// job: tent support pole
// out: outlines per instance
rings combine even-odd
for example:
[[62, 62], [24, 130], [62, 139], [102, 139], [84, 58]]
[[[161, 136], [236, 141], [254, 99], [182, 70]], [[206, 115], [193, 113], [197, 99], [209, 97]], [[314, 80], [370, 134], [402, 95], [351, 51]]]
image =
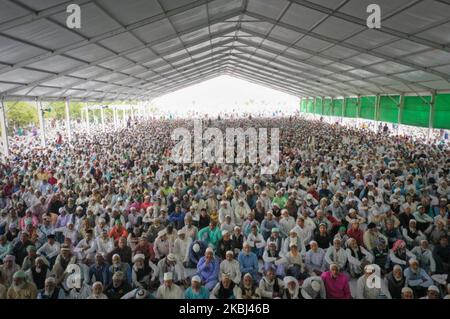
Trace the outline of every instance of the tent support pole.
[[8, 132], [7, 121], [5, 109], [4, 97], [1, 97], [0, 104], [0, 121], [1, 131], [2, 149], [2, 153], [4, 157], [5, 158], [9, 157], [9, 149]]

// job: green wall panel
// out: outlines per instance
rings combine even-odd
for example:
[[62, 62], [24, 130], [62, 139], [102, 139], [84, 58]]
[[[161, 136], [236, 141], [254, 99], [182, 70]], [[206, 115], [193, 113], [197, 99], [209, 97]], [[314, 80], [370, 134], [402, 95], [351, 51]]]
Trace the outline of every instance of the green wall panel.
[[402, 124], [416, 126], [424, 127], [428, 127], [429, 121], [429, 111], [430, 107], [423, 99], [430, 103], [431, 96], [425, 96], [421, 97], [415, 96], [405, 96], [402, 120]]
[[[428, 103], [431, 101], [431, 96], [405, 96], [401, 124], [415, 126], [428, 127], [429, 123], [429, 111], [430, 107]], [[329, 116], [342, 116], [343, 103], [343, 99], [333, 99], [333, 108], [329, 97], [322, 100], [319, 96], [316, 103], [316, 109], [314, 109], [314, 99], [303, 99], [299, 109], [303, 112], [314, 113]], [[450, 94], [436, 94], [435, 109], [433, 123], [434, 128], [450, 129]], [[398, 105], [400, 97], [396, 96], [381, 96], [380, 99], [379, 121], [394, 123], [398, 122]], [[375, 120], [376, 96], [365, 96], [361, 98], [361, 107], [359, 115], [361, 118]], [[354, 118], [358, 117], [357, 98], [346, 98], [346, 103], [344, 117]]]
[[314, 100], [312, 99], [308, 99], [306, 104], [307, 106], [307, 112], [310, 113], [314, 113]]
[[434, 114], [433, 123], [434, 128], [450, 129], [450, 94], [440, 94], [436, 96], [435, 110]]
[[316, 98], [315, 110], [315, 114], [319, 114], [321, 115], [323, 114], [322, 109], [322, 104], [323, 102], [321, 98]]
[[345, 112], [345, 117], [353, 118], [357, 118], [357, 98], [348, 98], [346, 99]]
[[334, 99], [333, 102], [334, 107], [333, 111], [333, 115], [341, 117], [342, 115], [342, 113], [343, 99]]
[[324, 115], [328, 116], [333, 115], [332, 112], [332, 108], [331, 99], [325, 98], [323, 102], [323, 111], [324, 109], [323, 115]]
[[366, 119], [374, 120], [375, 118], [375, 113], [376, 97], [374, 96], [370, 96], [366, 97], [361, 97], [361, 110], [360, 117]]
[[[398, 109], [396, 101], [398, 102], [399, 100], [399, 96], [391, 96], [391, 98], [388, 96], [381, 96], [380, 103], [380, 111], [379, 120], [383, 122], [397, 123], [398, 121]], [[392, 99], [396, 100], [394, 101]]]

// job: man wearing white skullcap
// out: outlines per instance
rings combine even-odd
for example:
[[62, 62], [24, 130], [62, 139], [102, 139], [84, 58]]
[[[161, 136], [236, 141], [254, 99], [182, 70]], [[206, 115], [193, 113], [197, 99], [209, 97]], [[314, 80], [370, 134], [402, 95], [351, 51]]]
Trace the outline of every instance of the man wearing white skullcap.
[[196, 275], [191, 278], [191, 286], [187, 288], [184, 295], [186, 300], [187, 299], [209, 299], [210, 293], [208, 289], [202, 285], [201, 278]]
[[414, 295], [413, 290], [409, 287], [403, 287], [401, 291], [401, 299], [414, 299]]
[[170, 272], [168, 272], [163, 275], [164, 283], [157, 289], [156, 294], [156, 299], [182, 299], [183, 297], [183, 292], [181, 288], [177, 285], [173, 283], [173, 274]]
[[92, 286], [91, 295], [86, 299], [108, 299], [106, 295], [103, 292], [103, 284], [100, 282], [94, 282]]
[[425, 270], [420, 267], [417, 259], [411, 258], [409, 261], [409, 267], [405, 269], [404, 273], [406, 280], [406, 285], [412, 288], [416, 297], [423, 297], [426, 293], [426, 289], [433, 284], [433, 280], [425, 271]]
[[212, 248], [208, 247], [205, 252], [205, 256], [200, 259], [197, 268], [197, 274], [202, 280], [202, 282], [208, 290], [212, 290], [218, 282], [219, 278], [220, 263], [218, 258], [214, 256], [214, 252]]
[[440, 291], [438, 287], [434, 285], [430, 285], [427, 290], [427, 294], [425, 297], [419, 298], [422, 299], [441, 299]]
[[326, 251], [325, 256], [325, 260], [328, 265], [330, 265], [334, 263], [337, 263], [340, 269], [344, 269], [347, 263], [347, 254], [345, 250], [342, 246], [341, 240], [339, 237], [335, 237], [333, 241], [333, 245], [329, 247]]
[[230, 250], [226, 252], [226, 257], [220, 264], [220, 277], [224, 274], [228, 274], [228, 275], [232, 281], [238, 285], [240, 284], [241, 278], [240, 263], [234, 258], [234, 254], [232, 250]]
[[56, 279], [53, 277], [48, 277], [45, 281], [45, 286], [43, 290], [39, 292], [37, 299], [64, 299], [65, 295], [63, 290], [56, 286]]
[[176, 257], [183, 265], [185, 267], [187, 267], [189, 258], [189, 249], [190, 245], [192, 242], [192, 240], [190, 236], [186, 236], [186, 232], [184, 229], [180, 229], [177, 233], [178, 237], [176, 239], [174, 243], [173, 253]]

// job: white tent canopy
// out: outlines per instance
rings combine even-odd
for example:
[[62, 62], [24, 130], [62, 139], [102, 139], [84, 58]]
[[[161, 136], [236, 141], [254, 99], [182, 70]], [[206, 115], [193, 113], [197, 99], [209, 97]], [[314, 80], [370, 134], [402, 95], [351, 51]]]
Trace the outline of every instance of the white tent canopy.
[[[0, 0], [0, 95], [7, 99], [64, 99], [89, 101], [122, 100], [148, 100], [225, 73], [298, 96], [337, 96], [385, 94], [403, 94], [450, 90], [450, 0], [376, 0], [382, 11], [381, 29], [369, 29], [366, 24], [367, 8], [371, 0], [98, 0]], [[81, 8], [81, 29], [68, 29], [66, 24], [68, 4], [78, 4]]]

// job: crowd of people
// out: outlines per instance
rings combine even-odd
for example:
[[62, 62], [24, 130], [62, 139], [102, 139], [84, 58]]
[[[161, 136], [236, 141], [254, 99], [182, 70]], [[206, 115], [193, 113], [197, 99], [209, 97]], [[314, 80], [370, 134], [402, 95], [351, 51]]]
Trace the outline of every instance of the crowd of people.
[[41, 149], [38, 139], [35, 145], [11, 145], [11, 157], [1, 163], [0, 224], [0, 298], [17, 299], [265, 299], [313, 299], [450, 298], [449, 200], [450, 152], [446, 145], [428, 145], [404, 136], [392, 136], [292, 116], [275, 118], [205, 119], [205, 126], [213, 127], [280, 128], [279, 170], [273, 175], [261, 175], [260, 164], [174, 163], [171, 159], [172, 131], [180, 126], [192, 129], [191, 119], [132, 121], [118, 131], [76, 132], [69, 144], [65, 135], [58, 135], [58, 142]]

